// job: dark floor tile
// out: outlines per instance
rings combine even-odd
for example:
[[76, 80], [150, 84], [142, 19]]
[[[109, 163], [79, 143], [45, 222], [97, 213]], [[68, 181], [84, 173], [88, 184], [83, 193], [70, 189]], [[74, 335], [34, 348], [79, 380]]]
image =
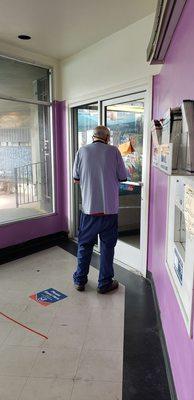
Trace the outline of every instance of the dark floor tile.
[[123, 384], [123, 399], [126, 400], [170, 400], [168, 389], [162, 385], [156, 387], [152, 385], [150, 388], [150, 385], [146, 383], [144, 384], [139, 384], [136, 388], [134, 385], [132, 381], [124, 381]]

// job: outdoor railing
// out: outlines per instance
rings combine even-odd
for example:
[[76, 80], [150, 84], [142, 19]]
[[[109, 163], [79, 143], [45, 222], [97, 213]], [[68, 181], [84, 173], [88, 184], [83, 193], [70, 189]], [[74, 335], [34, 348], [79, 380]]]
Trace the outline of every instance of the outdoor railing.
[[42, 199], [42, 194], [45, 189], [46, 184], [45, 179], [46, 163], [42, 162], [37, 162], [14, 168], [15, 182], [16, 206], [17, 208], [21, 205], [26, 204], [38, 202]]

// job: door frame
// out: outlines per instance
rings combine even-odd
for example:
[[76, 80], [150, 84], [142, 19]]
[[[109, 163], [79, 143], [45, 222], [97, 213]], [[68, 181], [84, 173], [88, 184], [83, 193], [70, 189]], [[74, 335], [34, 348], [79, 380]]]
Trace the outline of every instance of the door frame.
[[[145, 278], [147, 269], [148, 234], [149, 203], [149, 192], [150, 170], [151, 137], [151, 123], [152, 101], [152, 76], [147, 77], [131, 83], [127, 85], [121, 85], [120, 87], [107, 89], [106, 91], [102, 90], [101, 94], [98, 92], [86, 95], [81, 98], [67, 101], [66, 103], [67, 109], [67, 119], [66, 123], [67, 139], [67, 162], [69, 167], [68, 170], [68, 218], [69, 238], [74, 238], [74, 228], [75, 224], [74, 207], [74, 186], [72, 174], [73, 170], [74, 152], [74, 144], [72, 127], [73, 127], [72, 109], [76, 107], [98, 102], [99, 106], [101, 105], [102, 101], [106, 101], [118, 98], [118, 99], [124, 96], [128, 97], [136, 93], [145, 92], [144, 131], [143, 147], [145, 150], [142, 165], [142, 179], [144, 183], [144, 199], [143, 206], [141, 210], [141, 217], [144, 221], [143, 227], [143, 231], [141, 235], [141, 243], [140, 245], [142, 250], [141, 269], [141, 273]], [[124, 265], [126, 268], [131, 270], [130, 266]], [[100, 111], [99, 113], [99, 118], [101, 118]]]

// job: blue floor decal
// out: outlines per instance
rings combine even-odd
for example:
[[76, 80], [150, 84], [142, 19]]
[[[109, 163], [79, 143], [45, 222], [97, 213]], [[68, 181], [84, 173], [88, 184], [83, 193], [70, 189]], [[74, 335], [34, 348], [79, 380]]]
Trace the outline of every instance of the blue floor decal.
[[50, 288], [43, 291], [39, 292], [35, 294], [30, 295], [30, 298], [34, 300], [40, 304], [44, 306], [47, 306], [51, 304], [61, 300], [67, 298], [67, 295], [56, 290], [57, 289]]

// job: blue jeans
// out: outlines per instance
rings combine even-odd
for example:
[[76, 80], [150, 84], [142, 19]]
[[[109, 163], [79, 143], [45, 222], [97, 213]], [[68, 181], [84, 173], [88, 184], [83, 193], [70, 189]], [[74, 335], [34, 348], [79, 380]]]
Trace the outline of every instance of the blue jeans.
[[89, 268], [91, 260], [94, 245], [99, 233], [100, 239], [100, 267], [98, 283], [99, 288], [105, 287], [111, 284], [114, 276], [113, 262], [114, 254], [114, 248], [116, 244], [117, 240], [118, 232], [118, 214], [111, 214], [107, 215], [99, 216], [90, 215], [81, 213], [79, 230], [78, 239], [78, 247], [77, 258], [78, 262], [77, 269], [73, 276], [74, 282], [75, 284], [84, 285], [87, 283], [87, 276], [89, 272]]

